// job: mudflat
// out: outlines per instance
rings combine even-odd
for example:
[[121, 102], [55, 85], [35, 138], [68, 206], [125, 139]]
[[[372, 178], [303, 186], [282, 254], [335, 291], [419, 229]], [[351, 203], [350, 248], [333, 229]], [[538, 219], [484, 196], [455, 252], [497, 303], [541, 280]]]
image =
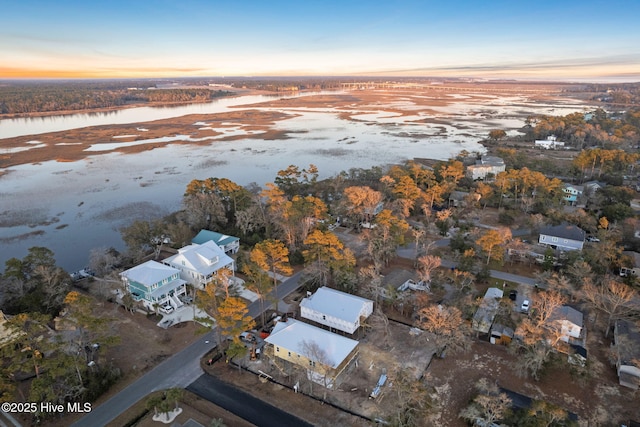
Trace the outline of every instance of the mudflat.
[[[330, 94], [323, 94], [280, 98], [261, 103], [238, 106], [235, 111], [212, 114], [198, 114], [147, 122], [87, 127], [57, 132], [0, 139], [0, 168], [52, 160], [63, 162], [75, 161], [104, 152], [137, 153], [150, 150], [169, 144], [209, 145], [219, 141], [231, 141], [241, 139], [272, 140], [288, 138], [286, 131], [273, 125], [296, 116], [296, 109], [301, 113], [312, 111], [335, 111], [342, 120], [369, 121], [367, 114], [374, 114], [387, 119], [393, 118], [418, 125], [423, 124], [448, 126], [453, 125], [451, 115], [445, 114], [449, 109], [464, 104], [465, 109], [459, 114], [478, 115], [473, 119], [490, 121], [501, 117], [500, 106], [504, 106], [506, 101], [512, 104], [523, 103], [522, 116], [523, 120], [530, 111], [531, 104], [550, 105], [562, 105], [566, 103], [579, 103], [576, 92], [566, 92], [566, 86], [549, 84], [470, 84], [419, 86], [408, 88], [362, 88]], [[484, 111], [474, 111], [474, 106], [485, 107]], [[495, 105], [495, 110], [486, 111], [488, 105]]]

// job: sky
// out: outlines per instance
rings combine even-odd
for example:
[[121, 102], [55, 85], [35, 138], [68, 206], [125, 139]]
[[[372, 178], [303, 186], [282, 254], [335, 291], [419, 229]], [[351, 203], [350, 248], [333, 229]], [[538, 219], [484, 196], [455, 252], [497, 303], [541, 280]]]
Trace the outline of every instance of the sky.
[[0, 78], [114, 78], [224, 76], [412, 76], [544, 79], [579, 81], [640, 81], [640, 0], [563, 0], [528, 2], [515, 0], [365, 1], [306, 0], [302, 1], [268, 0], [252, 1], [184, 0], [112, 0], [108, 1], [64, 0], [0, 0]]

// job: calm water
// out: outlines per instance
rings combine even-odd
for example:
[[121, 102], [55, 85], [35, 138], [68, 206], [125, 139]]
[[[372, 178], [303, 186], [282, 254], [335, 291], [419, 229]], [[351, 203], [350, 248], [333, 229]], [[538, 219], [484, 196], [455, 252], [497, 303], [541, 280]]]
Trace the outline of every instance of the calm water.
[[[415, 116], [399, 117], [380, 110], [359, 114], [358, 121], [342, 120], [333, 108], [294, 109], [300, 116], [276, 123], [275, 127], [287, 131], [290, 139], [274, 140], [243, 139], [231, 142], [213, 140], [206, 147], [176, 144], [141, 153], [124, 155], [107, 151], [97, 151], [85, 160], [68, 163], [49, 162], [11, 167], [9, 173], [0, 178], [0, 223], [6, 226], [0, 228], [0, 270], [10, 257], [22, 258], [31, 246], [45, 246], [54, 250], [58, 264], [70, 271], [86, 266], [90, 249], [97, 247], [124, 247], [118, 230], [135, 219], [155, 218], [180, 208], [182, 194], [189, 180], [223, 176], [244, 185], [253, 182], [263, 185], [273, 180], [277, 171], [291, 164], [306, 166], [311, 163], [317, 165], [323, 178], [347, 169], [395, 163], [416, 157], [447, 159], [461, 151], [484, 151], [478, 143], [492, 128], [514, 129], [522, 126], [523, 115], [562, 108], [562, 114], [583, 109], [580, 105], [553, 105], [527, 104], [523, 99], [489, 98], [482, 105], [468, 104], [461, 97], [455, 104], [440, 108], [440, 112], [427, 114], [408, 104], [405, 108], [415, 110]], [[185, 115], [224, 112], [231, 106], [261, 102], [272, 98], [259, 96], [220, 99], [212, 103], [168, 108], [137, 108], [96, 115], [82, 114], [31, 119], [0, 120], [0, 138], [64, 130], [87, 126], [141, 122]], [[447, 125], [419, 122], [430, 117], [448, 121]], [[237, 134], [241, 129], [225, 129], [226, 135]]]
[[245, 96], [243, 97], [227, 97], [218, 99], [208, 103], [163, 107], [139, 107], [107, 112], [83, 113], [42, 117], [20, 118], [0, 120], [0, 139], [27, 135], [61, 131], [90, 126], [136, 123], [182, 116], [190, 114], [208, 114], [224, 112], [233, 106], [273, 100], [274, 96]]

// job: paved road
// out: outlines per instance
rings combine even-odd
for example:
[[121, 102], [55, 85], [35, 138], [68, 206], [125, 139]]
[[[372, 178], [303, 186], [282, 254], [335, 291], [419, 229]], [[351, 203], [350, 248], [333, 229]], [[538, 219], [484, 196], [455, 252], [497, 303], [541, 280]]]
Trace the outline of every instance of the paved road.
[[303, 420], [229, 385], [224, 383], [216, 378], [207, 374], [203, 374], [194, 382], [187, 387], [187, 390], [225, 409], [258, 426], [271, 427], [271, 426], [278, 427], [312, 427], [312, 425]]
[[[495, 270], [490, 270], [490, 274], [492, 278], [500, 280], [513, 282], [533, 286], [536, 281], [536, 279], [518, 275]], [[416, 255], [415, 248], [415, 243], [412, 242], [408, 245], [403, 247], [399, 247], [396, 252], [400, 258], [415, 259]], [[441, 259], [441, 266], [445, 268], [453, 268], [457, 267], [457, 262], [445, 259]], [[434, 247], [444, 247], [449, 245], [451, 239], [442, 239], [434, 242]]]
[[[177, 387], [186, 388], [202, 376], [204, 372], [200, 366], [200, 359], [215, 346], [217, 331], [213, 330], [199, 337], [187, 347], [163, 362], [105, 402], [101, 405], [95, 408], [87, 415], [71, 426], [78, 427], [84, 427], [105, 426], [119, 415], [138, 401], [154, 391]], [[295, 274], [278, 286], [278, 297], [283, 298], [298, 288], [302, 271]], [[255, 301], [248, 306], [250, 316], [254, 318], [260, 315], [261, 309], [259, 301]], [[274, 291], [267, 299], [273, 298]]]

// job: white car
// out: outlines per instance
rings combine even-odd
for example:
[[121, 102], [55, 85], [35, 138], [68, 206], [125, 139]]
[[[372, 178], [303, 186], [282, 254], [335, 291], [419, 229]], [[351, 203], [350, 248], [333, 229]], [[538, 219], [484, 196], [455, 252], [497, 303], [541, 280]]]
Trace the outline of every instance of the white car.
[[165, 306], [161, 306], [159, 309], [162, 313], [169, 314], [173, 312], [174, 311], [174, 307], [170, 305], [163, 305]]
[[529, 300], [524, 300], [521, 306], [521, 311], [526, 312], [528, 312], [530, 303]]

